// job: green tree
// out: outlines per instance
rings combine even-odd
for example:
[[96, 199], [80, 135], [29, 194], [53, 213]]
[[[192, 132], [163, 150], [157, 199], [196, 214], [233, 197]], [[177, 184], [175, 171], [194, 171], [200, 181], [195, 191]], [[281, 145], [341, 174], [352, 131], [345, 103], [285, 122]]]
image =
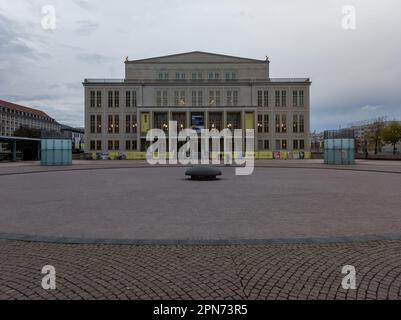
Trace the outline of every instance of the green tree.
[[31, 138], [35, 138], [37, 139], [41, 138], [41, 130], [32, 128], [26, 126], [22, 126], [14, 132], [14, 136], [17, 137]]
[[367, 133], [367, 138], [370, 147], [374, 148], [374, 151], [375, 155], [376, 155], [383, 145], [383, 141], [382, 132], [385, 126], [385, 123], [384, 118], [379, 118], [369, 125]]
[[395, 156], [396, 150], [396, 144], [401, 141], [401, 124], [395, 121], [393, 121], [383, 128], [382, 133], [383, 141], [387, 143], [389, 143], [393, 145], [393, 153]]

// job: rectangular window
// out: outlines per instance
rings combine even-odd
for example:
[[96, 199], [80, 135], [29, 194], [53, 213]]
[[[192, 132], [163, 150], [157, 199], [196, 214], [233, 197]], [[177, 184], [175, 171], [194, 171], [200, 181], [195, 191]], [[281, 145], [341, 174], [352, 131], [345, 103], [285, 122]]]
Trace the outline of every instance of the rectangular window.
[[113, 121], [113, 117], [114, 116], [110, 115], [108, 117], [108, 133], [111, 134], [113, 133], [113, 126], [114, 128]]
[[137, 128], [138, 126], [137, 121], [137, 117], [134, 113], [134, 116], [133, 114], [131, 118], [132, 122], [131, 121], [132, 129], [132, 133], [135, 134], [137, 133]]
[[299, 148], [298, 140], [293, 140], [293, 148], [294, 150], [298, 150]]
[[258, 125], [257, 123], [258, 129], [258, 133], [262, 133], [263, 131], [263, 117], [262, 115], [258, 115]]
[[117, 115], [115, 115], [114, 120], [114, 133], [117, 134], [119, 133], [119, 116]]
[[287, 131], [287, 119], [286, 115], [283, 114], [282, 116], [281, 131], [282, 133], [286, 133]]
[[281, 129], [280, 131], [280, 115], [276, 115], [275, 118], [275, 131], [276, 133], [280, 133]]
[[131, 149], [131, 141], [130, 140], [126, 140], [126, 151], [130, 151]]
[[276, 107], [280, 107], [280, 92], [281, 91], [277, 90], [275, 92], [275, 105]]
[[209, 72], [208, 75], [208, 80], [214, 80], [214, 73], [213, 72]]
[[130, 91], [126, 91], [126, 107], [131, 107], [131, 93]]
[[265, 114], [263, 118], [263, 124], [264, 130], [263, 128], [264, 133], [268, 133], [269, 131], [269, 115]]
[[286, 141], [285, 139], [281, 141], [281, 148], [282, 150], [286, 150], [287, 148], [287, 139]]
[[179, 91], [174, 91], [174, 106], [179, 106], [179, 99], [180, 101]]
[[214, 74], [215, 80], [219, 80], [220, 78], [220, 74], [217, 72], [215, 72], [215, 76]]
[[198, 106], [203, 106], [203, 93], [202, 91], [198, 91]]
[[263, 105], [264, 107], [268, 107], [269, 103], [268, 102], [269, 98], [269, 94], [268, 90], [264, 90], [264, 94]]
[[119, 108], [120, 101], [119, 100], [119, 91], [115, 91], [114, 94], [114, 106], [115, 108]]
[[305, 129], [305, 124], [304, 115], [299, 115], [299, 131], [300, 133], [304, 133]]
[[294, 133], [298, 133], [298, 115], [293, 115], [293, 131]]
[[263, 92], [262, 90], [258, 90], [257, 101], [257, 103], [258, 107], [262, 107], [263, 105]]
[[138, 141], [134, 140], [132, 142], [132, 150], [137, 150], [137, 142]]
[[119, 140], [115, 140], [114, 143], [114, 150], [119, 150]]
[[303, 140], [299, 140], [299, 148], [302, 150], [306, 149], [305, 148], [305, 141]]
[[269, 140], [264, 140], [264, 150], [269, 150], [270, 148], [269, 144]]
[[233, 104], [234, 106], [238, 106], [238, 92], [239, 91], [235, 90], [233, 92]]
[[192, 91], [192, 106], [197, 106], [197, 93], [196, 91]]
[[102, 93], [101, 91], [97, 91], [97, 107], [101, 108], [102, 106]]
[[221, 105], [221, 101], [220, 92], [219, 90], [215, 92], [216, 98], [216, 106], [220, 106]]
[[197, 73], [196, 72], [192, 72], [191, 76], [192, 80], [197, 80]]
[[161, 107], [162, 103], [162, 95], [161, 91], [157, 91], [156, 94], [156, 105], [159, 107]]
[[132, 91], [132, 107], [137, 107], [137, 93], [134, 89], [134, 91]]
[[186, 106], [186, 93], [183, 89], [180, 94], [180, 105], [182, 106]]
[[215, 96], [214, 91], [209, 91], [209, 106], [215, 106]]
[[100, 134], [102, 133], [102, 117], [101, 115], [97, 115], [97, 133]]
[[227, 106], [232, 106], [232, 91], [228, 91], [226, 92], [227, 96]]
[[102, 141], [101, 140], [97, 140], [96, 144], [98, 145], [96, 147], [97, 151], [101, 151], [102, 149]]
[[298, 91], [294, 90], [293, 93], [293, 106], [296, 107], [298, 106]]
[[164, 90], [163, 93], [163, 106], [167, 107], [168, 105], [168, 94], [167, 90]]
[[113, 142], [114, 141], [110, 140], [108, 142], [108, 150], [111, 151], [113, 150]]
[[130, 115], [126, 115], [126, 133], [129, 134], [131, 133], [131, 117]]
[[96, 141], [92, 140], [90, 142], [90, 150], [94, 151], [95, 149], [95, 142]]
[[299, 106], [302, 107], [304, 106], [304, 92], [305, 91], [301, 90], [299, 92]]
[[90, 107], [93, 108], [95, 107], [95, 91], [90, 91]]
[[91, 115], [90, 118], [90, 130], [91, 134], [94, 134], [95, 132], [95, 115]]
[[286, 91], [283, 90], [282, 93], [282, 98], [281, 96], [282, 100], [282, 107], [286, 107], [287, 105], [287, 96]]
[[111, 108], [113, 107], [113, 91], [108, 91], [108, 107]]

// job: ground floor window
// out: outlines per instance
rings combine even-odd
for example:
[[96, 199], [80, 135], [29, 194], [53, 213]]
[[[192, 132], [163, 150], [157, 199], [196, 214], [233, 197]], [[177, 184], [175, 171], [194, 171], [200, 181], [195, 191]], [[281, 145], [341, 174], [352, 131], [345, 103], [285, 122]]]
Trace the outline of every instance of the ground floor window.
[[136, 151], [137, 149], [137, 141], [135, 140], [126, 140], [126, 151]]
[[293, 149], [296, 150], [301, 150], [305, 149], [305, 140], [293, 140]]
[[285, 139], [281, 140], [276, 140], [275, 147], [276, 150], [287, 150], [287, 140]]

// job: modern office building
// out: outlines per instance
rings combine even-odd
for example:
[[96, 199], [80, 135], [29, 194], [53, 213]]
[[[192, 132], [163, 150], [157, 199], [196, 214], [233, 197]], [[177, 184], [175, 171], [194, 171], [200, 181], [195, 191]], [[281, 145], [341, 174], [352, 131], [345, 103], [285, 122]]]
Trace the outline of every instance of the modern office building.
[[57, 122], [43, 111], [23, 106], [2, 100], [0, 100], [0, 136], [13, 136], [14, 132], [22, 126], [47, 131], [55, 131], [59, 132], [61, 127]]
[[310, 89], [311, 81], [307, 78], [271, 78], [269, 72], [270, 59], [258, 60], [196, 51], [192, 52], [132, 61], [125, 59], [125, 79], [85, 79], [83, 84], [85, 89], [85, 131], [86, 135], [85, 152], [89, 153], [128, 152], [142, 152], [147, 150], [146, 134], [149, 129], [158, 128], [167, 131], [169, 120], [178, 121], [178, 131], [184, 128], [233, 129], [255, 129], [255, 150], [260, 151], [280, 151], [289, 155], [310, 150], [309, 124], [310, 114]]

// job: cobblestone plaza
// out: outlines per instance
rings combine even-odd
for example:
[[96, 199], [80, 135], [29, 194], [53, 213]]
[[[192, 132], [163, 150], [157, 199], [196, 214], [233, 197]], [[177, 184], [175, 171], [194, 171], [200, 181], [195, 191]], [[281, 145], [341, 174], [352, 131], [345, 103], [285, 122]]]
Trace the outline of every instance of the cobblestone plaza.
[[[0, 298], [7, 299], [265, 299], [399, 299], [401, 286], [400, 227], [400, 190], [401, 166], [397, 164], [362, 162], [348, 168], [325, 166], [317, 161], [258, 162], [253, 176], [239, 178], [234, 175], [233, 168], [222, 168], [223, 176], [218, 182], [186, 181], [183, 167], [152, 167], [140, 162], [77, 162], [70, 168], [41, 168], [34, 164], [12, 164], [1, 166], [0, 173], [2, 182], [1, 203], [0, 255], [2, 260], [0, 275]], [[57, 270], [58, 287], [54, 292], [41, 289], [41, 267], [52, 264]], [[346, 265], [354, 265], [357, 271], [357, 290], [343, 290], [341, 268]], [[264, 182], [266, 188], [257, 196], [245, 190]], [[143, 199], [142, 205], [137, 204], [135, 194]], [[239, 200], [236, 189], [242, 191], [243, 197]]]

